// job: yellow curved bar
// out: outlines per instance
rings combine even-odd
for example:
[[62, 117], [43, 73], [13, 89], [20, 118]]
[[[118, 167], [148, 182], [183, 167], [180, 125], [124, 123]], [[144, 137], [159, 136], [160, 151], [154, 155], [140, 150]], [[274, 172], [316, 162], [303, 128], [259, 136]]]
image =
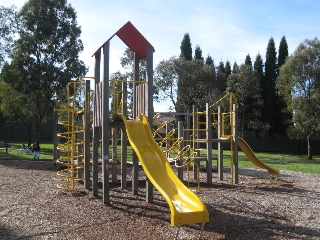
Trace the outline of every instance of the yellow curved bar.
[[119, 113], [119, 115], [124, 123], [128, 137], [130, 143], [137, 155], [148, 178], [153, 185], [165, 199], [168, 202], [171, 213], [171, 224], [174, 226], [207, 222], [209, 221], [209, 213], [203, 201], [193, 192], [182, 183], [175, 173], [158, 145], [154, 139], [146, 116], [140, 115], [139, 119], [131, 120], [126, 120], [125, 116]]
[[238, 144], [241, 149], [245, 154], [250, 161], [257, 166], [261, 168], [266, 169], [269, 173], [270, 174], [274, 174], [279, 175], [279, 170], [274, 169], [270, 167], [262, 162], [257, 158], [252, 150], [248, 144], [243, 138], [239, 137], [238, 138]]

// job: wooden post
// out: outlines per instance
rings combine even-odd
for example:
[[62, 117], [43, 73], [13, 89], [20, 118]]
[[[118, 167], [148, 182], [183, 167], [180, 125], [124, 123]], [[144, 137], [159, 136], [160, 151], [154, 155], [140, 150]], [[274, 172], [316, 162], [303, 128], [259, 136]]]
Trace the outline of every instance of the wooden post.
[[103, 48], [104, 59], [103, 68], [104, 69], [103, 74], [103, 82], [102, 87], [103, 85], [102, 96], [102, 165], [103, 187], [103, 201], [106, 205], [110, 202], [109, 191], [109, 54], [110, 42], [106, 42]]
[[[145, 112], [148, 117], [149, 124], [152, 129], [153, 125], [153, 117], [154, 113], [153, 104], [153, 47], [149, 44], [147, 44], [146, 49], [147, 47], [146, 56], [146, 65], [147, 74], [146, 78], [147, 82], [146, 86], [147, 90], [145, 92], [146, 99], [145, 100], [146, 104], [145, 108]], [[149, 180], [147, 178], [146, 187], [147, 202], [149, 203], [153, 202], [153, 187]]]
[[[84, 156], [80, 156], [82, 152], [83, 154], [84, 152], [84, 145], [82, 144], [77, 144], [76, 149], [77, 152], [79, 153], [77, 157], [77, 162], [78, 166], [84, 166]], [[84, 114], [80, 113], [82, 114], [78, 114], [78, 118], [77, 123], [79, 127], [79, 129], [83, 127], [84, 127]], [[79, 178], [83, 178], [84, 176], [84, 169], [80, 167], [78, 168], [77, 169], [77, 175]], [[77, 139], [79, 139], [84, 140], [84, 132], [80, 132], [75, 134]]]
[[89, 190], [90, 186], [90, 81], [86, 80], [85, 100], [84, 115], [84, 176], [85, 180], [84, 181], [85, 189]]
[[207, 182], [208, 184], [212, 184], [212, 128], [211, 124], [212, 120], [211, 109], [209, 103], [206, 103], [206, 123], [207, 149]]
[[[199, 139], [199, 133], [198, 128], [199, 130], [199, 123], [198, 125], [199, 119], [197, 112], [197, 109], [195, 105], [193, 107], [193, 140], [195, 140]], [[201, 155], [199, 153], [200, 153], [198, 149], [199, 149], [199, 142], [194, 141], [193, 144], [193, 149], [198, 152], [197, 156]], [[194, 176], [195, 181], [197, 178], [197, 171], [195, 163], [193, 168]], [[200, 161], [196, 160], [198, 159], [196, 157], [195, 161], [198, 165], [200, 168]]]
[[[127, 178], [126, 180], [127, 172], [127, 136], [126, 131], [124, 127], [122, 127], [121, 130], [121, 188], [124, 189], [127, 187]], [[127, 97], [127, 84], [128, 83], [124, 82], [122, 84], [122, 112], [124, 116], [127, 116], [127, 103], [126, 105]]]
[[94, 110], [94, 114], [93, 119], [94, 117], [93, 136], [93, 145], [92, 162], [93, 160], [92, 167], [92, 190], [93, 196], [98, 196], [98, 174], [99, 170], [98, 165], [98, 158], [99, 152], [98, 152], [100, 136], [100, 129], [101, 125], [100, 124], [101, 120], [100, 103], [100, 92], [98, 91], [99, 87], [100, 79], [100, 74], [101, 54], [101, 50], [99, 50], [95, 55], [95, 93]]
[[233, 140], [233, 167], [232, 165], [233, 171], [233, 175], [234, 183], [237, 184], [238, 184], [239, 180], [238, 182], [238, 120], [237, 122], [238, 116], [238, 110], [235, 104], [233, 104], [233, 112], [232, 110], [233, 118], [233, 137], [232, 142]]
[[221, 108], [222, 107], [218, 106], [218, 175], [220, 180], [223, 180], [223, 142], [219, 140], [221, 140], [222, 130], [222, 121]]
[[117, 181], [117, 138], [118, 128], [112, 128], [112, 161], [111, 159], [112, 163], [111, 165], [112, 169], [112, 183], [116, 183]]
[[54, 119], [53, 136], [53, 140], [54, 146], [53, 155], [54, 159], [52, 159], [56, 162], [60, 157], [60, 150], [58, 150], [58, 145], [60, 141], [60, 139], [58, 135], [57, 136], [58, 132], [58, 112], [56, 111], [54, 111]]
[[[132, 162], [132, 192], [135, 196], [136, 195], [138, 194], [138, 188], [139, 184], [138, 179], [139, 169], [138, 158], [134, 151], [133, 153]], [[138, 84], [134, 82], [133, 85], [133, 118], [135, 119], [137, 118], [139, 113], [138, 111], [138, 107], [139, 93], [137, 89], [139, 84]], [[135, 80], [139, 80], [139, 57], [138, 53], [134, 52], [134, 74], [133, 79]]]
[[[183, 137], [183, 121], [178, 121], [178, 138]], [[181, 181], [183, 181], [183, 167], [179, 167], [178, 170], [178, 176]], [[183, 147], [183, 142], [181, 142], [179, 148], [182, 149]], [[179, 161], [179, 166], [182, 166], [183, 162], [181, 161]]]

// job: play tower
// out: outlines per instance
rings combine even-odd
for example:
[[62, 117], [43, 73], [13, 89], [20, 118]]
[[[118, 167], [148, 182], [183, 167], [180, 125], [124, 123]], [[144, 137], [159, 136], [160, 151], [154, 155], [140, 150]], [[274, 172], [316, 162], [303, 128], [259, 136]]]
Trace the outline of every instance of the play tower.
[[[96, 96], [95, 101], [93, 133], [93, 146], [99, 146], [99, 139], [110, 139], [109, 132], [110, 127], [118, 127], [109, 121], [110, 116], [109, 107], [109, 62], [110, 42], [114, 36], [118, 36], [134, 53], [134, 59], [133, 96], [132, 116], [134, 120], [139, 114], [143, 114], [148, 117], [150, 123], [152, 123], [153, 111], [153, 53], [155, 49], [147, 40], [133, 25], [130, 21], [123, 26], [105, 42], [97, 50], [93, 55], [95, 59], [95, 90]], [[103, 199], [104, 203], [109, 203], [109, 171], [109, 141], [102, 141], [102, 165]], [[98, 184], [98, 148], [96, 147], [93, 150], [93, 156], [92, 160], [93, 168], [93, 194], [97, 196]], [[146, 76], [139, 76], [139, 61], [142, 57], [146, 59]], [[126, 100], [126, 88], [127, 82], [123, 82], [123, 91], [122, 111], [125, 116], [127, 109], [125, 104]], [[133, 157], [133, 175], [138, 174], [138, 161], [136, 157]], [[147, 196], [152, 197], [152, 187], [148, 182], [148, 192]], [[137, 192], [137, 182], [133, 182], [133, 191]], [[126, 141], [126, 135], [122, 133], [123, 141], [124, 145]], [[145, 82], [138, 79], [146, 77]]]

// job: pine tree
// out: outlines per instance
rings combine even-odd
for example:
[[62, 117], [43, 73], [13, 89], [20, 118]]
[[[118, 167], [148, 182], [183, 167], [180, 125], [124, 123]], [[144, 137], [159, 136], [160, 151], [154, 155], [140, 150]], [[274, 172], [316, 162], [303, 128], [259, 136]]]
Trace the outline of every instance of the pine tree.
[[202, 51], [199, 45], [197, 45], [195, 51], [194, 59], [199, 60], [201, 60], [203, 63], [204, 59], [202, 55]]
[[239, 67], [237, 63], [238, 62], [234, 62], [233, 66], [232, 71], [233, 74], [237, 73], [239, 69]]
[[186, 33], [184, 36], [183, 40], [182, 40], [180, 49], [181, 51], [180, 57], [185, 59], [186, 60], [191, 61], [192, 59], [192, 51], [191, 42], [190, 38], [189, 33]]
[[279, 75], [279, 70], [281, 66], [285, 63], [286, 59], [287, 58], [289, 54], [288, 53], [288, 47], [287, 42], [285, 37], [284, 35], [281, 39], [279, 47], [278, 60], [278, 73]]
[[216, 83], [215, 87], [221, 92], [225, 91], [226, 87], [226, 75], [224, 63], [221, 61], [220, 60], [219, 67], [217, 68], [217, 72]]
[[278, 109], [276, 106], [277, 101], [276, 96], [275, 84], [277, 77], [277, 61], [275, 43], [272, 36], [269, 40], [266, 53], [265, 71], [265, 75], [263, 87], [264, 95], [264, 115], [265, 119], [270, 125], [270, 129], [269, 134], [272, 135], [276, 132], [277, 128], [278, 121], [277, 117], [279, 114], [277, 113]]
[[211, 56], [209, 55], [208, 55], [205, 61], [205, 64], [208, 65], [214, 65], [214, 62]]
[[[254, 63], [253, 70], [254, 68], [254, 75], [258, 85], [259, 85], [258, 91], [260, 92], [256, 93], [261, 97], [258, 100], [260, 104], [256, 107], [259, 109], [255, 109], [259, 112], [260, 112], [259, 120], [262, 122], [262, 126], [259, 132], [262, 133], [266, 132], [269, 130], [270, 126], [266, 120], [264, 118], [264, 114], [263, 116], [264, 110], [264, 103], [265, 95], [263, 89], [265, 88], [263, 87], [264, 81], [264, 67], [262, 58], [260, 53], [259, 52], [256, 56]], [[258, 136], [258, 131], [256, 131], [256, 136]]]
[[228, 78], [231, 74], [232, 73], [231, 66], [230, 62], [227, 60], [225, 67], [225, 77], [227, 81]]
[[252, 67], [252, 63], [250, 55], [248, 54], [245, 59], [245, 64], [251, 67]]
[[[278, 117], [280, 121], [279, 120], [278, 130], [282, 135], [286, 134], [285, 131], [286, 128], [291, 125], [292, 121], [292, 114], [286, 111], [283, 110], [287, 108], [287, 107], [286, 103], [282, 96], [277, 96], [277, 105], [279, 109], [278, 111], [277, 111], [279, 115]], [[284, 35], [281, 39], [279, 46], [278, 61], [278, 67], [277, 72], [279, 77], [279, 75], [281, 66], [283, 65], [288, 57], [288, 47], [287, 42], [285, 37]]]
[[[258, 81], [259, 81], [260, 88], [262, 88], [264, 76], [263, 67], [264, 67], [263, 65], [263, 61], [260, 53], [258, 53], [255, 60], [254, 65], [254, 69], [255, 73], [257, 76]], [[261, 95], [264, 100], [264, 94], [265, 93], [261, 92]], [[263, 88], [264, 90], [264, 87]]]

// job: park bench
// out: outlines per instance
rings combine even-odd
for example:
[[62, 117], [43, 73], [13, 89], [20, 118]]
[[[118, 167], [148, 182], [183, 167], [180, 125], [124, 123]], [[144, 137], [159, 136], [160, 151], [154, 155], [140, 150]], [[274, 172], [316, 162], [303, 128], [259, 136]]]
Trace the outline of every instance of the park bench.
[[10, 148], [10, 142], [7, 140], [0, 140], [0, 149], [5, 149], [6, 150], [6, 154], [8, 154], [8, 148]]

